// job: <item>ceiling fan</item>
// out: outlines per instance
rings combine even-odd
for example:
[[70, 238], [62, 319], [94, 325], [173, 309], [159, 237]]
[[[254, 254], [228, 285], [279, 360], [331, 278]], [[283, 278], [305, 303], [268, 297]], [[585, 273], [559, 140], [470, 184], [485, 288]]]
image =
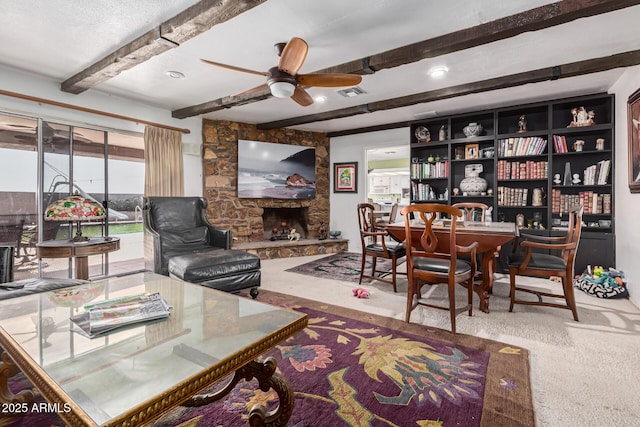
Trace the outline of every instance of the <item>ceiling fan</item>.
[[211, 65], [233, 70], [267, 77], [266, 83], [237, 95], [244, 95], [269, 89], [272, 95], [279, 98], [290, 98], [303, 107], [313, 104], [313, 99], [303, 87], [336, 87], [353, 86], [359, 84], [363, 78], [359, 75], [338, 73], [323, 73], [297, 74], [305, 61], [308, 50], [308, 45], [302, 38], [294, 37], [287, 43], [279, 43], [274, 46], [280, 58], [278, 66], [270, 68], [268, 72], [256, 71], [203, 59], [200, 60]]

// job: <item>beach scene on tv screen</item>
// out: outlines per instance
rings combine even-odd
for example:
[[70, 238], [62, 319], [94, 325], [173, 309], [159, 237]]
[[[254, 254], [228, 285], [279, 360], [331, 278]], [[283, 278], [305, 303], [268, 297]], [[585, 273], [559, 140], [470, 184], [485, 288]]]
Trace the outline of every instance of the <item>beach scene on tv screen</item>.
[[238, 198], [245, 198], [310, 199], [314, 198], [316, 193], [315, 180], [315, 148], [285, 144], [281, 144], [244, 140], [238, 140]]

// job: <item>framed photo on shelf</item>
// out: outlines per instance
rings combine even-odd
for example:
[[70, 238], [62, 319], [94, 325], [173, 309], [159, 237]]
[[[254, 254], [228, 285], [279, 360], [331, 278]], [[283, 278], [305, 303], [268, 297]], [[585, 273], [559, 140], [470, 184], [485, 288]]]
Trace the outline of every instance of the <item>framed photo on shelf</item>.
[[640, 193], [640, 89], [638, 89], [628, 98], [628, 118], [629, 152], [628, 156], [629, 160], [629, 188], [631, 193]]
[[479, 144], [466, 144], [465, 147], [465, 159], [475, 159], [479, 158]]
[[516, 224], [517, 228], [524, 228], [525, 226], [525, 219], [524, 214], [520, 213], [516, 215]]
[[357, 193], [357, 162], [346, 162], [344, 163], [334, 163], [334, 193]]

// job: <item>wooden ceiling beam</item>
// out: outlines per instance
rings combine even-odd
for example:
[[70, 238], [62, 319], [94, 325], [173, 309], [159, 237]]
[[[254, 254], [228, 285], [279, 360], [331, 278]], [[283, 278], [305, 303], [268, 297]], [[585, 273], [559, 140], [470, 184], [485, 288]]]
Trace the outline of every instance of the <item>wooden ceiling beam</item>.
[[[373, 112], [405, 107], [418, 104], [489, 91], [496, 90], [545, 81], [572, 77], [626, 67], [640, 65], [640, 50], [636, 50], [603, 57], [570, 63], [554, 67], [550, 67], [513, 74], [434, 90], [370, 103], [338, 110], [258, 124], [257, 129], [267, 129], [280, 128], [347, 117], [347, 113], [355, 108], [359, 111]], [[360, 133], [355, 129], [353, 133]]]
[[[365, 75], [374, 73], [379, 70], [391, 68], [451, 53], [516, 36], [524, 33], [548, 28], [582, 18], [596, 15], [638, 5], [638, 0], [575, 0], [556, 2], [472, 27], [363, 58], [313, 72], [315, 73], [345, 73]], [[259, 101], [268, 98], [269, 94], [258, 93], [253, 98], [230, 96], [173, 111], [172, 117], [181, 119]]]
[[109, 54], [63, 82], [61, 86], [61, 91], [77, 94], [81, 93], [134, 67], [205, 32], [216, 25], [229, 20], [250, 9], [262, 3], [267, 0], [202, 0], [130, 42]]
[[272, 96], [268, 88], [258, 92], [252, 92], [249, 94], [242, 94], [224, 97], [215, 100], [192, 106], [186, 107], [172, 111], [172, 117], [175, 118], [182, 119], [206, 113], [230, 108], [251, 103], [269, 98]]
[[582, 18], [609, 12], [637, 5], [638, 0], [576, 0], [570, 2], [562, 1], [546, 5], [465, 29], [377, 54], [344, 64], [318, 71], [319, 72], [331, 72], [365, 74], [381, 70], [395, 67], [479, 46], [513, 37], [528, 32], [537, 31], [573, 21]]

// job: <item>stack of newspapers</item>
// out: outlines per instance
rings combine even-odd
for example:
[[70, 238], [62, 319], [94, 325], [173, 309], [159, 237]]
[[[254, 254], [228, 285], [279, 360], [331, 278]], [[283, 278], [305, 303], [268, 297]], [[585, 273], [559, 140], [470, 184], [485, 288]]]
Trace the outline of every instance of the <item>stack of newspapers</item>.
[[144, 293], [84, 305], [85, 312], [70, 318], [79, 328], [82, 333], [92, 338], [103, 335], [116, 329], [152, 320], [163, 319], [169, 316], [171, 307], [159, 293]]

